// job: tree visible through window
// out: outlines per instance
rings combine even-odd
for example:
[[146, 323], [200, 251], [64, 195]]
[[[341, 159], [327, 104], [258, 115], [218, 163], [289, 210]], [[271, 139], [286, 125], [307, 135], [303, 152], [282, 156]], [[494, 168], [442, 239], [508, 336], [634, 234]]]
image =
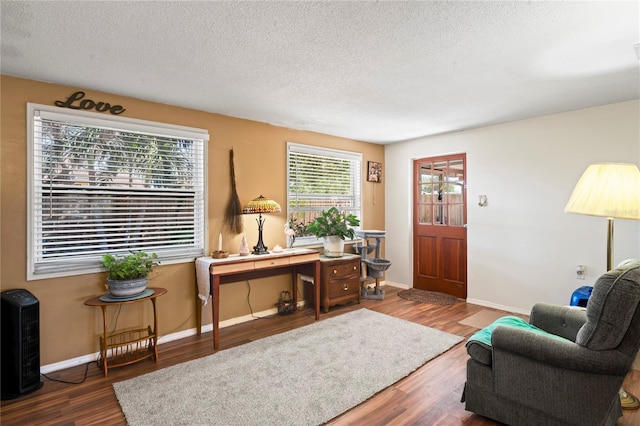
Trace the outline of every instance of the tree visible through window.
[[196, 257], [204, 254], [204, 143], [209, 137], [205, 131], [137, 120], [107, 119], [99, 114], [61, 110], [50, 107], [30, 105], [30, 127], [32, 132], [30, 217], [31, 239], [29, 273], [33, 278], [49, 274], [72, 273], [98, 267], [103, 254], [142, 250], [156, 253], [164, 260]]
[[318, 216], [320, 212], [334, 206], [348, 214], [352, 214], [361, 219], [361, 173], [362, 155], [358, 153], [322, 148], [292, 143], [287, 143], [288, 213], [289, 226], [296, 231], [296, 245], [312, 243], [318, 240], [313, 236], [307, 235], [304, 231], [305, 226], [310, 223]]

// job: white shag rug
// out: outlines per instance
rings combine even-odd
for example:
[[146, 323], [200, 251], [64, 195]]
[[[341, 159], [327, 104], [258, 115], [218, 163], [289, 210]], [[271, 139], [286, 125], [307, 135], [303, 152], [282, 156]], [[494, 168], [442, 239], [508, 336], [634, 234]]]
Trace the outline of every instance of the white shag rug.
[[114, 384], [115, 392], [129, 425], [222, 425], [226, 426], [317, 425], [328, 421], [362, 402], [401, 379], [461, 341], [462, 337], [365, 309], [360, 309], [287, 332], [221, 351], [214, 354]]

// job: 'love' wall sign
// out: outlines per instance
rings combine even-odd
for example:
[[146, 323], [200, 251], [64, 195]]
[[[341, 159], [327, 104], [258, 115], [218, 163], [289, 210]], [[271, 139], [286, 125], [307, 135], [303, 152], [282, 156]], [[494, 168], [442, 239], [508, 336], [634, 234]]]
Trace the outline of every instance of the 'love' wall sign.
[[90, 99], [84, 99], [85, 93], [81, 91], [77, 91], [68, 97], [66, 101], [55, 101], [56, 106], [74, 109], [90, 110], [94, 109], [99, 112], [110, 112], [111, 114], [118, 115], [125, 111], [125, 108], [120, 105], [110, 105], [109, 103], [101, 102], [96, 102]]

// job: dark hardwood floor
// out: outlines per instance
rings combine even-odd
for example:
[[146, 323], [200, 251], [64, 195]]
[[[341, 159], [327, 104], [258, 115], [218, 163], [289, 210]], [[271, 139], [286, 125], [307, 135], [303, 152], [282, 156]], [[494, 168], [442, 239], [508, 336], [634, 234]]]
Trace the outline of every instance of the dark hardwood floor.
[[[110, 370], [107, 379], [94, 363], [89, 364], [86, 379], [82, 384], [65, 384], [43, 378], [44, 385], [40, 390], [16, 400], [2, 401], [0, 421], [3, 425], [92, 425], [96, 424], [125, 425], [125, 420], [114, 393], [112, 383], [213, 353], [211, 332], [159, 346], [159, 361], [146, 360], [136, 364]], [[496, 425], [492, 421], [465, 411], [460, 399], [465, 378], [465, 365], [467, 358], [463, 342], [431, 361], [410, 375], [365, 402], [329, 422], [332, 425]], [[387, 287], [384, 301], [364, 300], [359, 304], [352, 304], [332, 308], [328, 314], [320, 314], [322, 319], [363, 307], [418, 323], [468, 338], [478, 329], [458, 323], [465, 318], [487, 308], [462, 302], [447, 306], [439, 306], [408, 301], [397, 296], [398, 289]], [[289, 315], [254, 321], [221, 329], [221, 350], [312, 323], [314, 319], [311, 308]], [[83, 365], [48, 374], [50, 378], [72, 382], [82, 381], [87, 367]], [[632, 370], [625, 382], [625, 389], [640, 396], [640, 371]], [[617, 425], [631, 426], [640, 424], [640, 411], [625, 411]], [[376, 354], [371, 354], [371, 364], [376, 364]]]

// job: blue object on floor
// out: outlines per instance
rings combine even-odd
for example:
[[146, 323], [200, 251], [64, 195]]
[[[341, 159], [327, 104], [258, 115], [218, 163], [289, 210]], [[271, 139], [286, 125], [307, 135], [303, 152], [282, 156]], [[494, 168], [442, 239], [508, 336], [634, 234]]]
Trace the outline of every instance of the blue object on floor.
[[574, 306], [585, 307], [587, 306], [588, 299], [589, 299], [593, 290], [593, 286], [582, 286], [575, 290], [572, 294], [571, 299], [570, 306]]

